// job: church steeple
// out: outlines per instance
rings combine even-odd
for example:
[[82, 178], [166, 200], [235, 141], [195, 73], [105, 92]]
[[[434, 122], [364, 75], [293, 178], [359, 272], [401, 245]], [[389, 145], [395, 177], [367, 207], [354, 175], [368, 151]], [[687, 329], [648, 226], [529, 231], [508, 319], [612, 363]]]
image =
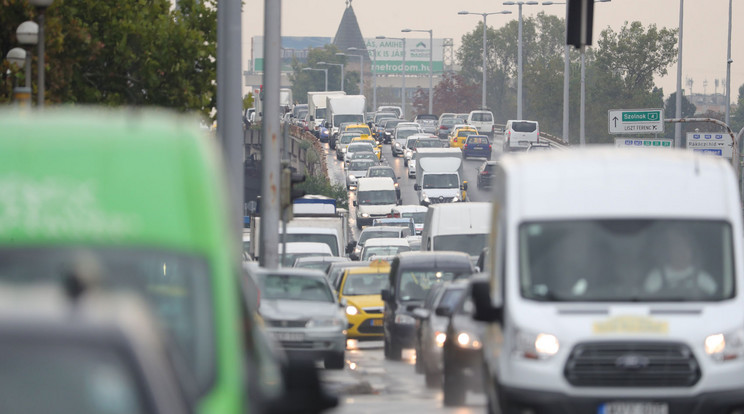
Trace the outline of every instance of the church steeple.
[[[346, 0], [346, 6], [340, 23], [333, 41], [333, 44], [338, 47], [339, 50], [346, 52], [351, 47], [366, 51], [366, 45], [360, 29], [358, 23], [355, 13], [351, 4], [352, 0]], [[362, 53], [365, 57], [365, 61], [369, 60], [367, 53]]]

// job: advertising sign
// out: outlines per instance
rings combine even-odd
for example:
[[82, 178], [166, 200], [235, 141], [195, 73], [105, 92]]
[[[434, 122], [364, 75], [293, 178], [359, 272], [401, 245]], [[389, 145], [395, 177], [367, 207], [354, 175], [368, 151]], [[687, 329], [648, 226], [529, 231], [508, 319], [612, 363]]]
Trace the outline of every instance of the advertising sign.
[[[424, 75], [429, 73], [429, 64], [430, 54], [433, 50], [432, 62], [433, 72], [437, 73], [443, 71], [443, 47], [444, 39], [433, 39], [433, 48], [430, 44], [429, 37], [423, 39], [411, 38], [406, 38], [406, 74], [417, 75]], [[400, 75], [404, 72], [402, 67], [403, 59], [403, 41], [395, 39], [383, 39], [369, 38], [365, 40], [369, 53], [370, 61], [374, 61], [376, 52], [376, 73], [381, 74], [391, 74]]]
[[[293, 58], [301, 62], [306, 62], [309, 51], [313, 48], [320, 48], [332, 43], [332, 38], [328, 37], [310, 37], [288, 36], [281, 36], [281, 50], [282, 72], [292, 72], [291, 65]], [[264, 58], [264, 40], [263, 36], [256, 36], [252, 38], [252, 70], [255, 72], [263, 72]]]
[[723, 157], [730, 159], [733, 155], [733, 143], [730, 135], [725, 133], [699, 132], [687, 133], [687, 149], [696, 152]]
[[668, 138], [615, 138], [615, 146], [621, 148], [654, 148], [669, 149], [673, 148], [673, 140]]

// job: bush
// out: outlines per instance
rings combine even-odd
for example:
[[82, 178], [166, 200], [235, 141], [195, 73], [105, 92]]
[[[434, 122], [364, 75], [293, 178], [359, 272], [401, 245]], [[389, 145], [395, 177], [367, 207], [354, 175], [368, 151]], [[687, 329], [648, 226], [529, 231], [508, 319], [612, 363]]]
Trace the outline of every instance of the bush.
[[348, 194], [345, 185], [341, 184], [332, 185], [326, 177], [318, 175], [307, 176], [306, 181], [297, 187], [304, 189], [307, 194], [321, 195], [335, 199], [337, 203], [337, 208], [341, 208], [348, 209]]

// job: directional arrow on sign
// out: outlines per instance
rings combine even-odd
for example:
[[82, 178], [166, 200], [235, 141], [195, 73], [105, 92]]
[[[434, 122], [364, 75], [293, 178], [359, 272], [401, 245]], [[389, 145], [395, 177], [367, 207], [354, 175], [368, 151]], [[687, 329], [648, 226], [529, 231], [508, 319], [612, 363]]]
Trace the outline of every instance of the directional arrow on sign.
[[617, 126], [618, 117], [616, 115], [613, 119], [614, 123], [614, 127], [618, 127]]

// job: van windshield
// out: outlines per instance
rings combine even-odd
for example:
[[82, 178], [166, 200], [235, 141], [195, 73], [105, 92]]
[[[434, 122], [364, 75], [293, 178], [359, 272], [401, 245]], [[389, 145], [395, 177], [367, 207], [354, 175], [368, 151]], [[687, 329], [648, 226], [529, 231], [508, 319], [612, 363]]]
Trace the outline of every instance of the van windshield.
[[339, 114], [333, 116], [333, 127], [339, 127], [341, 123], [348, 122], [360, 123], [364, 121], [364, 116], [361, 114]]
[[399, 296], [401, 301], [424, 301], [428, 292], [435, 284], [447, 282], [454, 280], [459, 274], [450, 270], [428, 270], [413, 271], [404, 271], [401, 273], [399, 286], [400, 294]]
[[459, 178], [457, 174], [427, 174], [423, 176], [423, 188], [426, 189], [435, 188], [433, 189], [459, 188]]
[[215, 362], [211, 287], [209, 270], [204, 260], [195, 256], [154, 250], [137, 250], [121, 248], [50, 248], [7, 248], [0, 250], [0, 283], [24, 285], [50, 283], [62, 285], [74, 270], [85, 267], [95, 269], [100, 278], [100, 285], [105, 289], [132, 291], [144, 298], [159, 321], [174, 340], [175, 348], [195, 376], [202, 390], [207, 387], [214, 373]]
[[308, 242], [323, 243], [329, 246], [331, 250], [333, 256], [339, 256], [338, 247], [338, 241], [336, 236], [332, 234], [301, 233], [285, 233], [286, 243], [297, 242]]
[[326, 108], [316, 108], [315, 114], [315, 118], [316, 120], [321, 119], [325, 119], [326, 117]]
[[537, 129], [537, 124], [534, 122], [514, 122], [512, 123], [512, 127], [511, 129], [516, 132], [521, 132], [526, 133], [533, 132]]
[[371, 190], [369, 191], [359, 191], [357, 195], [358, 204], [363, 205], [381, 205], [396, 204], [396, 194], [394, 190]]
[[491, 113], [485, 112], [474, 112], [471, 117], [472, 121], [479, 122], [492, 122], [493, 120]]
[[450, 235], [443, 235], [434, 237], [433, 250], [438, 251], [457, 251], [466, 253], [472, 256], [479, 256], [484, 247], [486, 247], [488, 234], [452, 234]]
[[623, 302], [682, 301], [719, 301], [733, 297], [735, 290], [732, 235], [730, 226], [726, 222], [694, 220], [592, 220], [525, 223], [519, 227], [520, 287], [523, 298], [541, 301], [616, 301]]

